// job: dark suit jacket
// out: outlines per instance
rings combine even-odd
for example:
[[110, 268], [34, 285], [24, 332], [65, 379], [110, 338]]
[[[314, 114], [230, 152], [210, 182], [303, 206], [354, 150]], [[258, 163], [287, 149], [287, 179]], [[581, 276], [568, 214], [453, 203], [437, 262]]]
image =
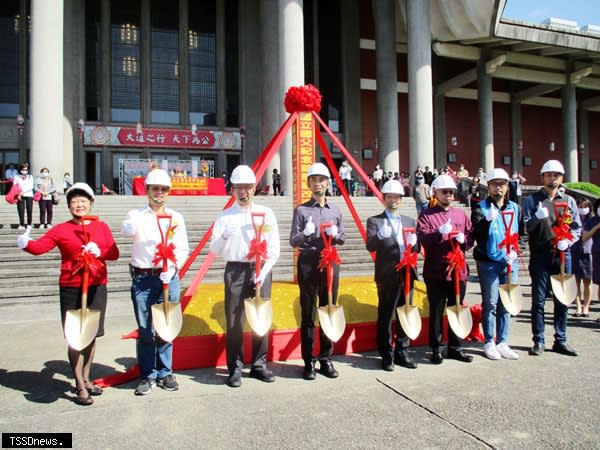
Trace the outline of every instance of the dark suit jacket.
[[[396, 237], [394, 234], [388, 238], [381, 240], [378, 237], [378, 232], [386, 223], [391, 226], [390, 222], [384, 210], [381, 214], [368, 218], [367, 223], [367, 238], [366, 247], [369, 252], [376, 251], [375, 270], [375, 282], [386, 282], [392, 277], [396, 277], [400, 276], [404, 279], [403, 274], [399, 274], [395, 269], [395, 265], [400, 261], [400, 251]], [[406, 216], [401, 216], [401, 223], [403, 228], [409, 227], [416, 228], [416, 220]], [[418, 278], [417, 271], [413, 270], [411, 276], [413, 280]], [[419, 251], [419, 245], [418, 243], [413, 247], [413, 251]]]

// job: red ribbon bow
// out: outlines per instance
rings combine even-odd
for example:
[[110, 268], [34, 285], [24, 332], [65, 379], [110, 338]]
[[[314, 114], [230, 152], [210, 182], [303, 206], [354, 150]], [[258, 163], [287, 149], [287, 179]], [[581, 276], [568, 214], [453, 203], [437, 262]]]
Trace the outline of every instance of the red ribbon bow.
[[176, 264], [176, 260], [174, 252], [175, 246], [172, 242], [167, 245], [162, 243], [158, 243], [156, 247], [155, 257], [152, 262], [154, 266], [161, 264], [165, 261], [170, 261]]
[[413, 269], [417, 267], [417, 260], [418, 254], [410, 249], [408, 247], [404, 252], [401, 261], [395, 265], [396, 271], [399, 271], [407, 265]]
[[267, 260], [267, 242], [264, 240], [259, 241], [256, 239], [252, 239], [250, 243], [249, 252], [247, 256], [247, 260], [257, 259], [260, 257], [261, 260]]
[[556, 246], [559, 241], [565, 239], [573, 241], [574, 239], [573, 235], [570, 232], [570, 227], [564, 223], [560, 223], [560, 224], [552, 227], [552, 230], [555, 236], [552, 240], [553, 245]]
[[519, 238], [518, 233], [511, 233], [507, 230], [505, 237], [498, 245], [498, 248], [506, 247], [507, 254], [509, 252], [509, 248], [514, 251], [518, 254], [520, 253], [520, 249], [518, 241]]
[[94, 255], [85, 251], [81, 251], [83, 252], [77, 257], [72, 273], [73, 276], [83, 269], [87, 267], [91, 275], [94, 276], [101, 270], [104, 265], [102, 261], [98, 260]]
[[334, 264], [340, 264], [341, 260], [338, 254], [336, 246], [325, 246], [321, 252], [321, 259], [319, 264], [318, 269], [322, 271], [324, 269], [328, 266]]
[[447, 279], [450, 280], [452, 271], [456, 270], [460, 275], [464, 275], [466, 270], [466, 263], [465, 256], [461, 249], [457, 245], [456, 248], [449, 252], [444, 258], [448, 261], [448, 265], [447, 272], [448, 272]]

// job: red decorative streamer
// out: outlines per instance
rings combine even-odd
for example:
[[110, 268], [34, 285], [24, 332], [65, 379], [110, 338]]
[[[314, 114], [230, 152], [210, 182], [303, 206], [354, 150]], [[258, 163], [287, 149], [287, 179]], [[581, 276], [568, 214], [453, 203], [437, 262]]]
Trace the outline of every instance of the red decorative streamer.
[[155, 266], [164, 262], [162, 261], [170, 261], [176, 264], [176, 260], [174, 252], [175, 246], [172, 242], [167, 245], [162, 244], [164, 243], [159, 243], [156, 247], [156, 251], [155, 256], [152, 262]]
[[72, 272], [73, 276], [82, 270], [87, 267], [90, 273], [94, 276], [101, 270], [104, 265], [102, 261], [98, 260], [93, 254], [83, 251], [77, 258]]
[[334, 264], [340, 264], [341, 260], [338, 254], [336, 246], [325, 246], [321, 252], [321, 259], [319, 264], [318, 269], [322, 271], [324, 269], [328, 266]]
[[322, 97], [318, 89], [313, 84], [309, 84], [302, 86], [291, 86], [286, 93], [284, 104], [285, 108], [288, 113], [301, 112], [309, 112], [313, 111], [318, 113], [321, 109], [321, 101]]
[[400, 270], [408, 265], [409, 267], [413, 268], [417, 268], [417, 261], [418, 253], [414, 252], [408, 247], [404, 252], [401, 261], [397, 264], [395, 266], [396, 271], [400, 271]]
[[264, 240], [259, 241], [256, 239], [252, 239], [250, 243], [249, 254], [248, 252], [247, 259], [250, 260], [254, 259], [259, 260], [264, 260], [268, 259], [267, 254], [267, 242]]

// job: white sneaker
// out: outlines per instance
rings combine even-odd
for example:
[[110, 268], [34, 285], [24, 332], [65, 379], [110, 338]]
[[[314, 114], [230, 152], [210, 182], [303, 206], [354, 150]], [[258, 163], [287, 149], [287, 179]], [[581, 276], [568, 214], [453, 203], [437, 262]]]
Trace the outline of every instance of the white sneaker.
[[496, 346], [496, 349], [500, 356], [506, 359], [512, 360], [516, 360], [519, 359], [519, 355], [515, 352], [504, 342], [502, 342]]
[[484, 344], [484, 353], [487, 358], [491, 360], [500, 360], [501, 356], [497, 349], [493, 341], [488, 343]]
[[24, 226], [20, 226], [16, 229], [19, 231], [21, 231], [25, 230], [25, 227]]

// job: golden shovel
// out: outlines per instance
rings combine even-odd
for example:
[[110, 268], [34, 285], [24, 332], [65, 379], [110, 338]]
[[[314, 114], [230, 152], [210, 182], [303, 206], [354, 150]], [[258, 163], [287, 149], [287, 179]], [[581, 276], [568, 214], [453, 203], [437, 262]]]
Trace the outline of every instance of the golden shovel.
[[[152, 317], [152, 322], [155, 330], [162, 340], [166, 342], [172, 342], [178, 335], [182, 327], [183, 317], [181, 308], [179, 302], [169, 302], [169, 283], [163, 283], [163, 303], [151, 305]], [[157, 251], [157, 257], [162, 258], [162, 273], [168, 272], [169, 249], [168, 242], [169, 233], [171, 232], [172, 216], [168, 215], [157, 215], [157, 221], [161, 236], [161, 242]], [[166, 220], [168, 224], [164, 232], [161, 224], [161, 220]]]
[[[454, 266], [453, 272], [456, 301], [454, 306], [449, 306], [446, 308], [448, 324], [457, 337], [463, 339], [470, 334], [473, 324], [472, 316], [469, 306], [465, 306], [461, 304], [460, 295], [459, 268]], [[457, 245], [454, 241], [454, 237], [458, 233], [454, 232], [450, 234], [449, 239], [454, 253]]]
[[[507, 263], [507, 279], [506, 284], [499, 285], [499, 296], [504, 307], [511, 315], [516, 316], [521, 311], [523, 298], [520, 284], [512, 284], [512, 267], [510, 263]], [[506, 232], [505, 234], [506, 250], [507, 255], [509, 255], [512, 249], [509, 241], [514, 219], [514, 211], [505, 211], [501, 213]], [[510, 218], [507, 224], [507, 218], [510, 217]]]
[[[89, 267], [84, 260], [83, 264], [81, 308], [76, 310], [66, 310], [64, 331], [66, 339], [70, 347], [78, 351], [85, 349], [96, 337], [98, 331], [101, 313], [97, 310], [92, 310], [88, 309], [87, 304], [89, 281]], [[91, 222], [99, 220], [97, 216], [83, 216], [82, 223], [83, 233], [86, 243], [92, 240], [87, 238], [85, 228], [85, 221]]]
[[[256, 283], [256, 297], [245, 299], [244, 304], [246, 319], [253, 332], [259, 336], [264, 336], [269, 330], [271, 326], [273, 317], [272, 304], [270, 299], [262, 299], [260, 293], [261, 283]], [[252, 249], [253, 246], [266, 246], [265, 241], [261, 241], [261, 237], [265, 219], [265, 212], [252, 212], [251, 215], [255, 233], [255, 239], [251, 244], [251, 255], [255, 253], [256, 261], [256, 277], [259, 277], [261, 271], [262, 257], [261, 255], [267, 252], [259, 249]]]
[[[560, 250], [560, 274], [550, 276], [550, 279], [553, 292], [558, 301], [567, 306], [571, 304], [575, 299], [578, 291], [575, 276], [572, 274], [565, 273], [564, 267], [565, 263], [565, 252]], [[554, 202], [553, 205], [554, 211], [558, 221], [558, 227], [565, 227], [564, 220], [568, 210], [568, 204], [565, 202]]]
[[[396, 312], [402, 328], [409, 339], [414, 340], [419, 336], [422, 327], [422, 323], [418, 307], [412, 304], [414, 291], [411, 287], [411, 265], [408, 260], [400, 262], [396, 267], [398, 271], [403, 267], [405, 271], [404, 282], [404, 289], [405, 305], [396, 307]], [[404, 241], [407, 248], [406, 258], [411, 258], [413, 253], [406, 243], [407, 237], [410, 233], [414, 233], [414, 228], [403, 228]]]
[[[333, 304], [333, 262], [328, 260], [326, 264], [327, 275], [328, 305], [317, 308], [320, 326], [324, 333], [332, 342], [336, 342], [341, 338], [344, 333], [346, 325], [343, 306]], [[336, 250], [332, 245], [333, 236], [327, 236], [324, 230], [332, 225], [331, 223], [320, 224], [321, 235], [325, 244], [324, 250], [324, 254], [330, 254], [328, 253]], [[321, 271], [323, 267], [321, 265]]]

